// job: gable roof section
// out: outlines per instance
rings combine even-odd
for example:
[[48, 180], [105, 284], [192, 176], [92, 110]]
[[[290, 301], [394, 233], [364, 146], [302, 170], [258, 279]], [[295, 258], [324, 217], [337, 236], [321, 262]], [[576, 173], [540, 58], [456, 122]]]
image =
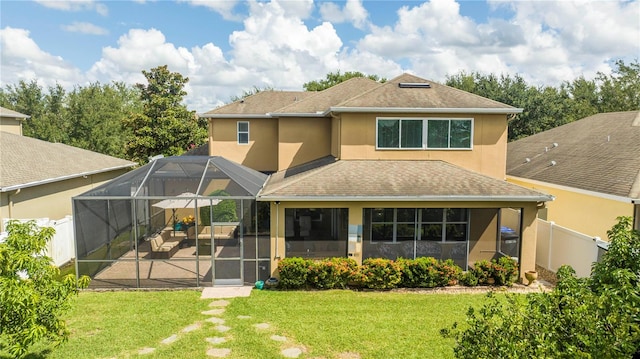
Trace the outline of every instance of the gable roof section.
[[30, 116], [21, 113], [2, 107], [0, 107], [0, 117], [8, 117], [17, 119], [21, 120], [29, 118]]
[[227, 118], [236, 116], [245, 118], [250, 117], [270, 117], [268, 113], [316, 94], [314, 92], [296, 91], [277, 91], [270, 90], [266, 91], [261, 91], [255, 94], [234, 102], [204, 113], [199, 116], [206, 118], [224, 117]]
[[[332, 112], [420, 113], [469, 113], [512, 114], [521, 113], [522, 109], [514, 107], [451, 87], [435, 83], [410, 74], [404, 74], [382, 84], [367, 78], [353, 78], [319, 92], [263, 91], [241, 100], [202, 114], [203, 118], [264, 118], [290, 116], [312, 117], [327, 116]], [[428, 88], [401, 87], [400, 83], [429, 84]]]
[[317, 92], [311, 92], [315, 94], [303, 100], [281, 108], [273, 112], [274, 115], [281, 116], [285, 116], [289, 115], [294, 116], [305, 113], [314, 115], [323, 114], [332, 106], [336, 105], [347, 99], [358, 95], [365, 91], [378, 87], [381, 84], [368, 78], [352, 78], [327, 89]]
[[[392, 112], [420, 112], [461, 113], [488, 113], [509, 114], [522, 112], [522, 110], [487, 98], [408, 74], [403, 74], [377, 87], [330, 108], [334, 112]], [[430, 87], [400, 87], [400, 83], [407, 84], [428, 84]]]
[[511, 176], [611, 195], [634, 199], [640, 198], [640, 111], [629, 111], [598, 114], [515, 141], [508, 144], [507, 165], [507, 174]]
[[78, 177], [133, 167], [136, 163], [125, 160], [78, 148], [59, 143], [52, 143], [28, 137], [0, 131], [0, 192], [4, 192]]
[[347, 201], [480, 201], [486, 202], [503, 201], [537, 202], [553, 200], [551, 196], [461, 168], [443, 161], [434, 160], [418, 161], [398, 161], [354, 160], [328, 161], [322, 158], [316, 167], [307, 164], [307, 171], [283, 171], [272, 174], [257, 199], [286, 201], [307, 200], [328, 201], [332, 200]]

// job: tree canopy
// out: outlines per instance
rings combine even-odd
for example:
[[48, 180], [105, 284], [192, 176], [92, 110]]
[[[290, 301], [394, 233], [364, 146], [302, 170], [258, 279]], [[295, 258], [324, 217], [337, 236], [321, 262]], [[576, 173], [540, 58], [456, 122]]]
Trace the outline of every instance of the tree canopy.
[[331, 72], [326, 75], [324, 79], [311, 81], [303, 84], [303, 88], [307, 91], [321, 91], [336, 85], [349, 79], [354, 78], [368, 78], [375, 81], [383, 83], [386, 82], [386, 78], [381, 78], [377, 75], [366, 75], [361, 72], [356, 71], [352, 72], [348, 71], [342, 74], [339, 70], [335, 72]]
[[168, 67], [164, 65], [143, 72], [147, 80], [147, 84], [136, 84], [143, 106], [142, 112], [135, 114], [123, 122], [133, 131], [133, 135], [126, 146], [127, 154], [129, 158], [140, 163], [147, 163], [150, 157], [158, 155], [172, 156], [183, 154], [190, 146], [202, 144], [207, 137], [206, 120], [199, 118], [194, 111], [189, 111], [182, 102], [185, 95], [184, 86], [189, 80], [178, 73], [169, 71]]

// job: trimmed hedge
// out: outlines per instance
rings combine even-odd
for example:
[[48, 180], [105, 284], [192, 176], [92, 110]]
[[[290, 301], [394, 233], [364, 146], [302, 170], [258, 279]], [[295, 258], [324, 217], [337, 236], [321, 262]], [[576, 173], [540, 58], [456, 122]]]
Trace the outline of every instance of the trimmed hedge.
[[358, 288], [379, 289], [384, 290], [398, 288], [429, 288], [451, 286], [460, 283], [466, 286], [487, 285], [510, 286], [518, 279], [518, 269], [516, 261], [508, 257], [503, 257], [498, 260], [489, 261], [485, 260], [476, 262], [470, 270], [465, 272], [450, 259], [440, 260], [430, 257], [422, 257], [415, 259], [403, 259], [393, 260], [378, 258], [366, 259], [360, 267], [352, 258], [328, 258], [320, 260], [305, 259], [297, 257], [283, 258], [278, 264], [279, 284], [280, 289], [335, 289]]

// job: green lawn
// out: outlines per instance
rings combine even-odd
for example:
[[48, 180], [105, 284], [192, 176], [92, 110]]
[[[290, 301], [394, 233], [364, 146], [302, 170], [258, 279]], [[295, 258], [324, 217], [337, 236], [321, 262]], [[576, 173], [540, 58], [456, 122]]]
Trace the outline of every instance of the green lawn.
[[[187, 290], [155, 292], [84, 292], [79, 295], [66, 321], [72, 332], [69, 342], [49, 352], [45, 347], [35, 348], [32, 358], [206, 358], [207, 348], [231, 348], [232, 354], [227, 358], [282, 358], [280, 350], [293, 345], [304, 347], [306, 352], [299, 358], [353, 358], [356, 352], [363, 358], [453, 358], [452, 341], [441, 338], [439, 329], [450, 326], [454, 321], [464, 321], [466, 310], [470, 305], [479, 306], [485, 296], [481, 294], [426, 294], [382, 292], [324, 291], [254, 291], [250, 297], [232, 299], [222, 317], [231, 330], [222, 334], [214, 329], [217, 324], [208, 322], [201, 312], [209, 309], [210, 300], [199, 300], [200, 292]], [[225, 336], [228, 340], [225, 344], [212, 345], [206, 342], [205, 337]], [[202, 328], [186, 333], [180, 330], [198, 321]], [[161, 340], [178, 333], [178, 340], [171, 344], [160, 344]], [[138, 355], [138, 351], [146, 347], [157, 348], [152, 354]], [[287, 337], [287, 342], [282, 343], [269, 339], [273, 334]], [[268, 329], [257, 329], [254, 324], [269, 323]], [[237, 316], [251, 316], [244, 320]]]

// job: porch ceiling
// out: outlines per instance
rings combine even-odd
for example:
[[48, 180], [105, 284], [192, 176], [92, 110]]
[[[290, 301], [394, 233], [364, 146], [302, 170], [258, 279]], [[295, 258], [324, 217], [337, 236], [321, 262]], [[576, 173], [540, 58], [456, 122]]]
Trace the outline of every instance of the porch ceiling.
[[258, 196], [258, 200], [268, 201], [279, 200], [310, 200], [325, 201], [329, 200], [356, 201], [477, 201], [539, 202], [551, 201], [554, 197], [468, 170], [443, 161], [429, 160], [422, 161], [360, 160], [351, 160], [331, 161], [325, 158], [317, 161], [315, 166], [308, 164], [301, 170], [294, 169], [273, 173]]

